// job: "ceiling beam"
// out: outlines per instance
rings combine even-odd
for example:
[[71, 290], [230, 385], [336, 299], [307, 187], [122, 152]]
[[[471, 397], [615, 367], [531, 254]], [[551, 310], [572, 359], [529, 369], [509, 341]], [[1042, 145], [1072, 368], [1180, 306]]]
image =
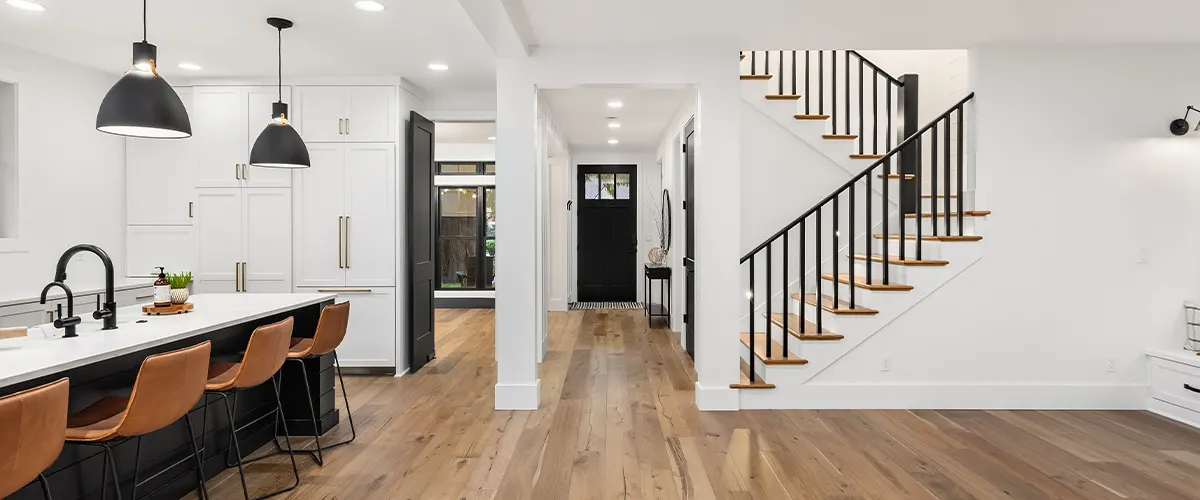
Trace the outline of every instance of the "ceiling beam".
[[530, 21], [520, 0], [459, 0], [460, 4], [497, 57], [524, 57], [531, 54], [537, 43]]

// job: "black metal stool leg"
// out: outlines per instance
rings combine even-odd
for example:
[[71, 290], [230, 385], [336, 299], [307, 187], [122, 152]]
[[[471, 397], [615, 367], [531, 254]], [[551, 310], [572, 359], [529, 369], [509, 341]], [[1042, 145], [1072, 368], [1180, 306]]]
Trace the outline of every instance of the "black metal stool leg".
[[136, 493], [139, 481], [140, 457], [142, 441], [142, 436], [138, 436], [136, 439], [135, 464], [133, 482], [131, 492], [131, 499], [136, 500]]
[[332, 353], [334, 359], [335, 367], [338, 378], [338, 381], [341, 386], [344, 401], [346, 409], [347, 417], [351, 426], [352, 434], [351, 438], [347, 441], [339, 444], [346, 444], [354, 441], [356, 437], [356, 431], [348, 399], [348, 395], [340, 367], [340, 362], [335, 349]]
[[[208, 500], [208, 495], [203, 468], [203, 462], [201, 458], [201, 448], [197, 446], [195, 441], [192, 423], [190, 419], [190, 413], [184, 416], [187, 427], [189, 438], [189, 442], [191, 446], [193, 454], [197, 464], [196, 471], [201, 500]], [[203, 443], [204, 436], [203, 431], [199, 436]], [[207, 396], [205, 396], [205, 401], [207, 405]]]
[[[238, 392], [233, 392], [233, 400], [229, 423], [231, 431], [227, 445], [226, 462], [226, 467], [231, 467], [235, 466], [235, 462], [230, 457], [235, 450], [235, 436], [237, 427], [233, 415], [236, 415], [237, 399]], [[237, 454], [237, 463], [241, 463], [243, 458], [239, 451]], [[224, 397], [228, 409], [228, 396], [223, 393], [216, 393]]]
[[[293, 449], [290, 440], [290, 436], [285, 419], [282, 424], [285, 442], [287, 445], [287, 450], [293, 469], [295, 481], [294, 485], [275, 493], [276, 494], [287, 492], [297, 487], [300, 483], [300, 479]], [[277, 417], [276, 421], [277, 427], [282, 417], [282, 404], [280, 394], [280, 383], [273, 378], [272, 380], [277, 402]], [[278, 447], [278, 441], [273, 439], [276, 443]]]
[[[116, 492], [116, 496], [117, 500], [121, 500], [122, 499], [119, 481], [120, 482], [114, 456], [115, 454], [107, 442], [100, 445], [103, 446], [105, 450], [105, 456], [114, 478], [114, 488]], [[102, 491], [106, 491], [103, 488], [107, 487], [105, 483], [102, 487]]]
[[38, 480], [42, 488], [45, 500], [52, 500], [52, 497], [48, 481], [44, 474], [38, 474]]
[[315, 452], [309, 451], [314, 457], [318, 465], [323, 466], [323, 461], [322, 448], [320, 442], [320, 428], [318, 424], [317, 412], [317, 408], [313, 399], [306, 366], [302, 359], [297, 359], [302, 369], [302, 377], [304, 382], [306, 398], [308, 399], [309, 406], [311, 413], [311, 420], [313, 427], [313, 435], [316, 446]]
[[248, 492], [248, 487], [246, 482], [244, 469], [242, 465], [240, 446], [236, 438], [236, 428], [234, 422], [234, 415], [232, 405], [230, 404], [228, 396], [222, 393], [216, 393], [221, 396], [225, 404], [231, 428], [230, 432], [231, 436], [232, 446], [237, 457], [237, 465], [239, 472], [239, 476], [244, 494], [245, 499], [249, 500], [250, 496]]

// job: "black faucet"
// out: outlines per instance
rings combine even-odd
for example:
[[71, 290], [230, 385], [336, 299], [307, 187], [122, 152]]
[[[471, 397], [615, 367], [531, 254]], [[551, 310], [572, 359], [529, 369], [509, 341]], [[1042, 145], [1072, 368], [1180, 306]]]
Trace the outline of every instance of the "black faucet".
[[81, 244], [69, 248], [60, 258], [56, 267], [55, 282], [64, 283], [66, 279], [66, 267], [72, 257], [81, 252], [88, 252], [96, 254], [102, 261], [105, 268], [105, 301], [102, 308], [98, 308], [93, 314], [94, 319], [103, 320], [103, 330], [117, 329], [116, 308], [114, 289], [114, 271], [111, 259], [105, 251], [95, 245]]
[[76, 337], [76, 325], [80, 324], [82, 320], [74, 315], [73, 304], [74, 297], [70, 288], [64, 283], [60, 281], [55, 281], [45, 286], [40, 297], [40, 303], [45, 305], [47, 298], [47, 294], [51, 288], [58, 287], [64, 290], [67, 300], [67, 317], [64, 317], [61, 303], [57, 305], [57, 311], [58, 319], [53, 320], [53, 326], [58, 329], [65, 329], [64, 338], [69, 338]]

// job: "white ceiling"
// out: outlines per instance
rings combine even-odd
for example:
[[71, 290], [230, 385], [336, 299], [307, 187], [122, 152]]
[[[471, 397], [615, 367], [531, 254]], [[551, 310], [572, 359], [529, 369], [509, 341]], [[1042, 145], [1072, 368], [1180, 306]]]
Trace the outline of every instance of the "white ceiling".
[[489, 137], [496, 137], [496, 127], [495, 122], [436, 122], [436, 143], [490, 143]]
[[[428, 90], [494, 88], [495, 68], [493, 53], [456, 0], [378, 0], [388, 8], [380, 14], [355, 10], [352, 0], [149, 0], [149, 41], [159, 47], [159, 69], [166, 79], [274, 75], [276, 71], [276, 32], [264, 22], [267, 17], [282, 17], [295, 21], [295, 27], [283, 33], [284, 76], [402, 76]], [[118, 75], [128, 69], [132, 43], [141, 39], [141, 0], [36, 0], [48, 9], [40, 14], [22, 11], [0, 3], [0, 41]], [[204, 67], [199, 73], [180, 70], [175, 65], [186, 60]], [[447, 63], [450, 71], [434, 72], [426, 67], [432, 61]]]
[[736, 42], [742, 49], [819, 48], [893, 49], [914, 48], [965, 48], [992, 41], [1103, 43], [1118, 42], [1200, 41], [1200, 2], [1193, 0], [880, 0], [831, 1], [789, 0], [522, 0], [538, 42], [546, 46], [625, 45], [659, 44], [676, 46], [703, 43]]
[[[588, 87], [577, 89], [539, 91], [546, 99], [555, 123], [571, 148], [607, 148], [644, 151], [656, 148], [666, 128], [693, 91], [680, 90]], [[615, 117], [621, 125], [620, 129], [608, 129], [608, 117]], [[623, 102], [623, 107], [615, 109], [606, 106], [611, 99]], [[606, 142], [612, 138], [618, 139], [619, 144], [613, 147]]]

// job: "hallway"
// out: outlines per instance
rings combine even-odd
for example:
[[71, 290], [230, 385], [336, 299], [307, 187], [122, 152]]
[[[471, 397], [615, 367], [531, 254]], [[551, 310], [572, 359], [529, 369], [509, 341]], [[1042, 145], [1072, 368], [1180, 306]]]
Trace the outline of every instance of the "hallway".
[[[359, 435], [355, 443], [328, 453], [325, 468], [301, 457], [302, 485], [284, 499], [636, 499], [781, 499], [1018, 498], [1022, 499], [1191, 498], [1200, 487], [1200, 432], [1145, 412], [1087, 411], [815, 411], [699, 412], [695, 409], [690, 361], [665, 329], [647, 330], [641, 311], [578, 311], [551, 314], [549, 355], [541, 367], [542, 407], [536, 412], [493, 411], [494, 313], [490, 310], [438, 310], [438, 359], [417, 374], [401, 378], [355, 377], [347, 379]], [[286, 457], [276, 457], [247, 467], [253, 495], [291, 477]], [[233, 468], [208, 483], [214, 499], [240, 499], [242, 492]]]

